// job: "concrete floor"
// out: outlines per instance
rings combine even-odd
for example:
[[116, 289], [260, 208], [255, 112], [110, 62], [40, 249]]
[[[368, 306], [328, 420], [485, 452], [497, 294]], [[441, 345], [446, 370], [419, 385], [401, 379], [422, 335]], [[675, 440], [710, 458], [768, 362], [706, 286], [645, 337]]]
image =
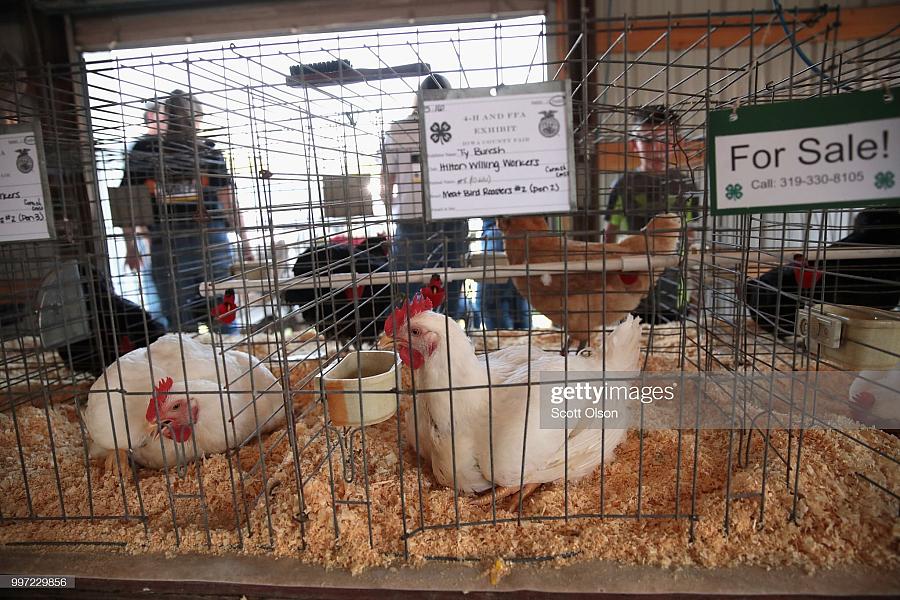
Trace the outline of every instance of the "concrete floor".
[[493, 587], [485, 576], [484, 567], [432, 562], [421, 568], [374, 569], [357, 576], [338, 570], [327, 571], [289, 559], [236, 556], [180, 556], [171, 558], [155, 555], [130, 556], [116, 553], [58, 552], [47, 549], [23, 549], [7, 547], [0, 550], [0, 574], [69, 575], [76, 576], [76, 593], [51, 590], [14, 595], [8, 590], [0, 590], [1, 597], [56, 598], [178, 598], [188, 600], [196, 598], [323, 598], [406, 597], [439, 599], [452, 597], [485, 598], [504, 596], [519, 598], [576, 597], [669, 597], [681, 595], [745, 597], [758, 596], [799, 598], [865, 596], [900, 597], [900, 573], [864, 568], [824, 571], [808, 575], [799, 570], [766, 570], [757, 568], [669, 570], [588, 562], [561, 569], [520, 565]]

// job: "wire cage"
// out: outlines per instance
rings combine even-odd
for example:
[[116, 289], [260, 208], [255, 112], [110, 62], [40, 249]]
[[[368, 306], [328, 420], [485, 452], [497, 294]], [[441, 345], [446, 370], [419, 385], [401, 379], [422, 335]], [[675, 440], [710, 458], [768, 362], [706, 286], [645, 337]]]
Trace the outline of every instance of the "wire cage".
[[[709, 113], [866, 90], [896, 91], [897, 26], [863, 40], [843, 31], [838, 8], [554, 20], [533, 18], [98, 53], [72, 64], [4, 71], [0, 103], [6, 135], [37, 132], [46, 226], [23, 238], [1, 237], [3, 410], [0, 536], [5, 544], [114, 546], [134, 551], [236, 551], [290, 556], [353, 567], [428, 559], [534, 561], [601, 558], [658, 564], [897, 564], [892, 538], [900, 502], [900, 447], [894, 437], [872, 427], [846, 390], [859, 372], [886, 374], [898, 362], [896, 209], [830, 208], [725, 216], [710, 212], [706, 158]], [[418, 115], [427, 99], [474, 90], [501, 96], [517, 86], [567, 80], [571, 124], [547, 115], [541, 126], [571, 134], [570, 210], [504, 214], [486, 196], [477, 217], [430, 220], [422, 204], [423, 179], [436, 176], [421, 154]], [[539, 427], [546, 372], [626, 370], [628, 354], [646, 385], [665, 380], [686, 390], [662, 416], [641, 407], [634, 421], [592, 432], [588, 452], [578, 450], [575, 433]], [[426, 299], [440, 316], [438, 364], [419, 365], [412, 323]], [[640, 315], [644, 328], [625, 342], [628, 314]], [[896, 377], [880, 386], [887, 397], [898, 392]], [[889, 430], [896, 407], [874, 424]], [[534, 455], [550, 461], [542, 480]]]

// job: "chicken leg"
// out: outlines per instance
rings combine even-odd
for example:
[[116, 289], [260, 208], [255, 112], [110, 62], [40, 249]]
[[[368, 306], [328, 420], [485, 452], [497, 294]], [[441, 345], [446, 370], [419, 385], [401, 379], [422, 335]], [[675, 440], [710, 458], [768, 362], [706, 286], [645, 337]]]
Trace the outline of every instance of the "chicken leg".
[[118, 455], [119, 464], [122, 465], [123, 472], [127, 472], [128, 464], [128, 451], [125, 449], [120, 449], [116, 450], [111, 450], [106, 453], [102, 465], [102, 471], [109, 474], [116, 473], [117, 455]]
[[[515, 512], [519, 504], [520, 490], [523, 503], [525, 499], [531, 495], [540, 485], [539, 483], [528, 483], [520, 488], [511, 486], [507, 487], [497, 487], [493, 496], [489, 490], [474, 500], [473, 504], [477, 506], [490, 506], [494, 498], [497, 502], [497, 506], [511, 512]], [[501, 504], [500, 500], [507, 500]]]

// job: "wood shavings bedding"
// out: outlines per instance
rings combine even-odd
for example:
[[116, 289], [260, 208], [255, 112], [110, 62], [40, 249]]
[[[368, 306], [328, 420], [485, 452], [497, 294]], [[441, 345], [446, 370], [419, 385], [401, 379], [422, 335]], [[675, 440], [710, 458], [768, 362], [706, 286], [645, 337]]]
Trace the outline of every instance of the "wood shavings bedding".
[[57, 404], [84, 397], [95, 379], [88, 373], [71, 373], [66, 363], [57, 352], [42, 349], [38, 338], [31, 336], [22, 337], [3, 341], [0, 347], [0, 393], [6, 405], [15, 405], [27, 403], [37, 406]]
[[[630, 432], [611, 464], [582, 481], [544, 486], [523, 504], [523, 517], [606, 513], [609, 517], [454, 527], [457, 522], [492, 521], [491, 507], [479, 507], [435, 483], [428, 468], [419, 469], [410, 450], [399, 450], [396, 419], [365, 429], [366, 471], [357, 449], [357, 479], [351, 484], [341, 480], [340, 453], [335, 449], [328, 458], [319, 404], [295, 422], [299, 461], [296, 465], [290, 437], [280, 430], [231, 454], [210, 456], [182, 477], [140, 468], [138, 486], [127, 472], [122, 480], [86, 463], [81, 428], [71, 405], [47, 409], [20, 407], [15, 410], [16, 429], [10, 412], [0, 414], [0, 508], [6, 521], [0, 528], [0, 542], [29, 541], [115, 542], [126, 552], [241, 553], [296, 557], [311, 563], [358, 570], [402, 562], [404, 518], [411, 565], [438, 556], [481, 560], [500, 576], [512, 557], [556, 557], [549, 565], [599, 559], [646, 565], [724, 567], [737, 565], [800, 566], [809, 570], [852, 564], [900, 567], [900, 527], [897, 502], [863, 477], [891, 490], [900, 489], [899, 444], [896, 438], [875, 430], [804, 432], [798, 494], [785, 484], [796, 476], [778, 457], [796, 456], [799, 432], [771, 431], [767, 453], [763, 435], [729, 430]], [[678, 370], [677, 336], [660, 336], [663, 346], [650, 356], [649, 368], [660, 371]], [[310, 361], [291, 371], [292, 391], [316, 366]], [[97, 516], [111, 519], [8, 520], [31, 517], [58, 517], [64, 513], [70, 517]], [[766, 477], [764, 520], [759, 519], [763, 473]], [[333, 500], [370, 502], [371, 530], [366, 505], [333, 504]], [[513, 519], [515, 514], [497, 508], [496, 519]], [[731, 468], [731, 501], [726, 503], [726, 482]], [[297, 474], [302, 480], [303, 507], [298, 500]], [[691, 510], [695, 516], [692, 544], [689, 538]], [[727, 509], [729, 534], [722, 533]], [[328, 472], [334, 472], [334, 499]], [[20, 458], [15, 431], [23, 448]]]

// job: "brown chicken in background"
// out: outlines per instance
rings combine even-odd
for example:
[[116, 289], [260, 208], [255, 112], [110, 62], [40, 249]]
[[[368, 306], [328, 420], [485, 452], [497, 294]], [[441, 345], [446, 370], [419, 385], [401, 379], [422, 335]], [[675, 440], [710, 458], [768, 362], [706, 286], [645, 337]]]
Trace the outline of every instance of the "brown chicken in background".
[[[614, 272], [608, 273], [576, 271], [566, 274], [549, 274], [513, 277], [514, 284], [521, 295], [528, 300], [533, 308], [547, 317], [557, 326], [567, 330], [570, 342], [576, 340], [581, 348], [589, 343], [593, 334], [607, 324], [616, 323], [636, 308], [663, 270], [654, 268], [653, 278], [649, 272]], [[669, 214], [655, 216], [640, 233], [629, 236], [617, 243], [597, 243], [572, 240], [557, 232], [551, 232], [545, 218], [541, 216], [511, 217], [498, 219], [498, 225], [504, 235], [505, 252], [510, 265], [534, 264], [567, 261], [571, 265], [587, 260], [600, 260], [639, 255], [663, 255], [675, 253], [679, 243], [681, 222], [678, 216]]]

